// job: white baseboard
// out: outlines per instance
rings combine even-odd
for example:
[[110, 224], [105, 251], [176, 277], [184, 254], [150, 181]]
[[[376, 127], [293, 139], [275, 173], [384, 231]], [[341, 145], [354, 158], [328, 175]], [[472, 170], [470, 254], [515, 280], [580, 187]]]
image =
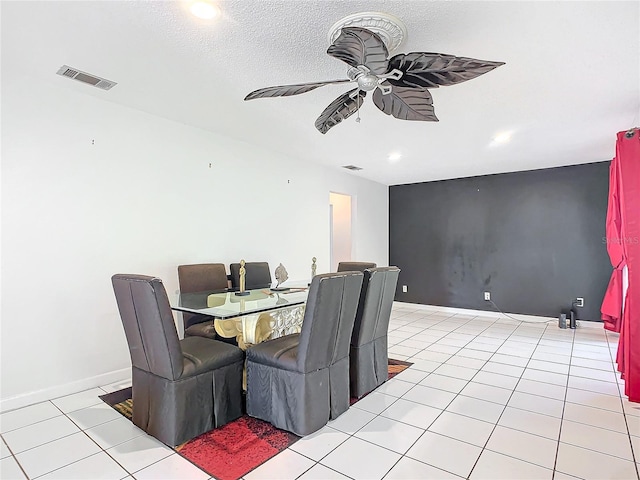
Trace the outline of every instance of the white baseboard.
[[124, 379], [131, 377], [131, 368], [125, 368], [72, 382], [65, 384], [22, 394], [6, 398], [0, 399], [0, 412], [3, 412], [50, 400], [93, 388], [108, 385]]
[[[458, 308], [430, 305], [418, 304], [394, 301], [394, 305], [406, 308], [411, 308], [416, 310], [435, 311], [456, 314], [461, 314], [479, 316], [493, 318], [500, 318], [504, 316], [499, 312]], [[508, 315], [520, 321], [540, 322], [555, 321], [559, 318], [509, 313]], [[597, 322], [585, 320], [586, 321], [579, 321], [579, 326], [589, 328], [603, 328], [601, 322]]]
[[[3, 412], [46, 401], [92, 388], [108, 385], [131, 377], [131, 368], [125, 368], [61, 385], [35, 391], [3, 399], [0, 399], [0, 412]], [[493, 318], [499, 318], [503, 316], [498, 312], [418, 304], [394, 301], [394, 305], [415, 310], [437, 311], [449, 313], [479, 316]], [[516, 319], [523, 321], [543, 322], [548, 321], [557, 321], [557, 318], [519, 314], [508, 314]], [[578, 324], [582, 328], [602, 328], [601, 322], [583, 321]]]

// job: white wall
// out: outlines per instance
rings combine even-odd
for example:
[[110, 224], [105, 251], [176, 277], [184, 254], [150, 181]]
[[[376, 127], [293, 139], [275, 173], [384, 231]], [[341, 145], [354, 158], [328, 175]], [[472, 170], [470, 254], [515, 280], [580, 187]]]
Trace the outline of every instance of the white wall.
[[331, 256], [331, 270], [336, 271], [339, 262], [352, 260], [352, 199], [350, 195], [341, 194], [330, 192], [330, 203], [332, 207], [332, 224], [331, 233], [332, 237]]
[[281, 262], [287, 267], [291, 279], [309, 278], [312, 256], [318, 257], [318, 274], [329, 270], [329, 190], [343, 192], [357, 197], [357, 222], [354, 231], [358, 256], [385, 266], [388, 262], [388, 187], [336, 170], [310, 164], [301, 158], [286, 158], [264, 149], [106, 102], [82, 93], [87, 86], [78, 83], [77, 89], [61, 89], [54, 83], [4, 71], [2, 85], [2, 215], [1, 398], [0, 411], [125, 378], [131, 365], [110, 282], [114, 273], [140, 273], [162, 277], [170, 295], [177, 289], [177, 264], [202, 262], [268, 261], [273, 269]]

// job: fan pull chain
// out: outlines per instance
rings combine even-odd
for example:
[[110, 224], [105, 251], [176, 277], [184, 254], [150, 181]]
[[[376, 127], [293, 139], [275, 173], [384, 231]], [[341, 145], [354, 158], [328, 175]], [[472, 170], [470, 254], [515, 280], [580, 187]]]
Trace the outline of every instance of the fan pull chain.
[[361, 103], [360, 102], [360, 90], [358, 90], [357, 95], [357, 112], [356, 123], [360, 123], [360, 117], [359, 112]]

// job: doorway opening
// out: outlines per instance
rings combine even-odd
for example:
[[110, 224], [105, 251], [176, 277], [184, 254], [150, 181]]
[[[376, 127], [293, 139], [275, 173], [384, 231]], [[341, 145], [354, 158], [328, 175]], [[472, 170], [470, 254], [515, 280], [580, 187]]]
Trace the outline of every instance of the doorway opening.
[[330, 192], [330, 259], [331, 271], [335, 272], [339, 262], [348, 261], [352, 261], [352, 215], [353, 203], [351, 195]]

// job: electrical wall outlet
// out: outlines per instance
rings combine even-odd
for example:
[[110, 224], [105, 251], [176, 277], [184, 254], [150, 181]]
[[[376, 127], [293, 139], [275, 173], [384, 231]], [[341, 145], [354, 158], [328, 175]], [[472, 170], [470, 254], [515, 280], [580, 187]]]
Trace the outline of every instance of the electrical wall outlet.
[[402, 287], [402, 291], [403, 293], [407, 293], [408, 292], [408, 288], [407, 285], [403, 285]]
[[491, 296], [490, 292], [484, 292], [484, 299], [485, 301], [489, 301], [491, 300]]
[[584, 307], [584, 298], [582, 297], [577, 297], [575, 303], [576, 307]]

